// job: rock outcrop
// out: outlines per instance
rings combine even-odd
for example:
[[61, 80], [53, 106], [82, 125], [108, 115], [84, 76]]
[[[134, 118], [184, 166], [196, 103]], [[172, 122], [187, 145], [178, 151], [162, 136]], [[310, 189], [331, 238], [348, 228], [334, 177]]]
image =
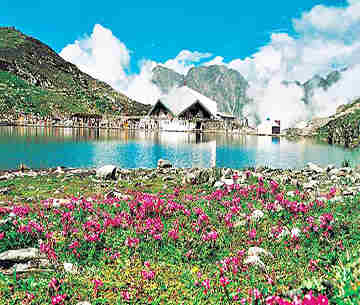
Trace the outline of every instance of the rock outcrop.
[[246, 94], [248, 87], [248, 83], [245, 79], [239, 72], [221, 65], [214, 65], [210, 66], [203, 66], [191, 68], [188, 72], [186, 76], [180, 74], [167, 68], [160, 66], [155, 67], [152, 72], [153, 72], [152, 82], [158, 86], [165, 95], [174, 87], [185, 85], [197, 91], [207, 97], [217, 102], [218, 106], [218, 111], [231, 114], [240, 117], [242, 114], [242, 107], [251, 101]]

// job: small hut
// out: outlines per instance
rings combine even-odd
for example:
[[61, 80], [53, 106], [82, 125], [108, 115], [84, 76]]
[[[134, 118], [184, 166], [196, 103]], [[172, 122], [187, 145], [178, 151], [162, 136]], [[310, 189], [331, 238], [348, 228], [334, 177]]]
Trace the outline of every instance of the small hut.
[[273, 120], [273, 121], [269, 118], [268, 118], [258, 126], [258, 134], [271, 135], [275, 135], [280, 134], [281, 131], [280, 120]]

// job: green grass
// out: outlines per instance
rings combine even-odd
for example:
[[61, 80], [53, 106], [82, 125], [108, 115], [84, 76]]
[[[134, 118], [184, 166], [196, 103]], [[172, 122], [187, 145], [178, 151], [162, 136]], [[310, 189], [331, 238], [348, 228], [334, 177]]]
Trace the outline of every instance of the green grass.
[[[93, 176], [82, 176], [48, 175], [34, 178], [24, 177], [0, 182], [0, 189], [8, 188], [7, 193], [0, 196], [1, 207], [24, 206], [25, 215], [16, 217], [18, 224], [10, 223], [0, 226], [0, 232], [7, 234], [0, 242], [0, 248], [4, 250], [37, 245], [40, 238], [43, 242], [49, 241], [57, 256], [53, 263], [56, 268], [51, 272], [34, 272], [27, 274], [0, 275], [0, 304], [49, 304], [53, 296], [67, 294], [62, 304], [75, 304], [83, 299], [95, 304], [221, 304], [239, 303], [241, 298], [246, 298], [248, 304], [264, 304], [266, 296], [285, 294], [292, 289], [299, 289], [304, 293], [310, 290], [315, 294], [326, 295], [332, 304], [357, 304], [360, 286], [358, 254], [360, 250], [360, 220], [359, 195], [332, 203], [326, 200], [319, 204], [306, 197], [301, 189], [294, 195], [285, 196], [284, 209], [275, 211], [269, 207], [279, 195], [295, 189], [290, 185], [273, 186], [269, 179], [263, 183], [255, 177], [249, 177], [245, 187], [219, 191], [207, 184], [196, 186], [182, 186], [180, 177], [172, 181], [163, 182], [160, 177], [145, 181], [140, 177], [130, 180], [100, 181]], [[243, 261], [248, 249], [254, 246], [262, 247], [271, 253], [273, 257], [261, 257], [267, 267], [265, 273], [255, 266], [246, 266]], [[247, 221], [241, 226], [227, 227], [225, 217], [231, 210], [230, 222], [235, 223], [242, 219], [241, 214], [251, 215], [256, 208], [264, 211], [264, 217], [258, 221]], [[289, 236], [277, 238], [268, 235], [277, 227], [297, 228], [309, 231], [294, 239]], [[162, 240], [155, 240], [148, 231], [142, 229], [149, 220], [162, 222], [161, 234]], [[43, 226], [44, 231], [30, 234], [19, 232], [18, 226], [28, 225], [30, 220]], [[81, 273], [76, 275], [65, 273], [62, 265], [65, 261], [74, 263]], [[68, 198], [69, 204], [56, 208], [46, 208], [53, 198]], [[260, 300], [249, 302], [249, 290], [257, 288], [261, 294]], [[87, 242], [87, 235], [100, 229], [104, 229], [95, 242]], [[217, 239], [208, 242], [203, 239], [206, 234], [214, 231], [218, 233]], [[202, 282], [210, 278], [211, 288], [206, 294]], [[108, 192], [115, 190], [125, 198], [107, 197]], [[225, 276], [230, 282], [225, 288], [220, 285], [220, 276]], [[300, 203], [307, 207], [303, 213], [292, 209]], [[77, 252], [73, 253], [69, 247], [73, 241], [78, 241]], [[138, 244], [127, 246], [128, 238], [138, 238]], [[110, 224], [107, 220], [125, 217], [121, 222]], [[154, 277], [147, 279], [143, 274], [149, 271], [154, 272]], [[332, 220], [321, 226], [326, 215], [331, 215]], [[52, 278], [56, 279], [55, 289], [48, 286]], [[317, 230], [306, 229], [311, 223], [318, 226]], [[255, 229], [257, 235], [249, 239], [249, 232]], [[0, 220], [7, 218], [7, 213], [0, 212]], [[338, 191], [326, 189], [330, 197]], [[174, 229], [179, 237], [173, 239], [171, 233]], [[227, 269], [219, 262], [228, 260]], [[130, 301], [125, 300], [124, 293], [129, 293]], [[100, 284], [95, 290], [94, 280], [98, 280]], [[46, 237], [45, 232], [51, 232], [51, 237]], [[200, 221], [199, 215], [207, 216]], [[199, 225], [200, 233], [194, 230]], [[152, 205], [160, 207], [153, 210]]]

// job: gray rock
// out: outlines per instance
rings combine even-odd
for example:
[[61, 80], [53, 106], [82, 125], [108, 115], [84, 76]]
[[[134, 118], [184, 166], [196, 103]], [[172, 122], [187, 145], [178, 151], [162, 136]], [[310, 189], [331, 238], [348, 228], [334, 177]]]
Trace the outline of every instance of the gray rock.
[[263, 271], [267, 270], [265, 265], [262, 261], [259, 256], [253, 255], [254, 256], [249, 256], [245, 258], [244, 263], [244, 264], [257, 266], [258, 267]]
[[331, 176], [336, 175], [339, 175], [337, 174], [341, 171], [339, 169], [335, 168], [332, 169], [327, 173]]
[[222, 177], [225, 178], [232, 178], [233, 172], [234, 171], [230, 168], [224, 168], [222, 171]]
[[319, 173], [324, 173], [325, 170], [319, 166], [311, 162], [310, 162], [308, 163], [307, 164], [307, 168], [312, 171]]
[[312, 189], [313, 190], [315, 189], [318, 183], [316, 182], [318, 181], [310, 181], [310, 182], [303, 185], [303, 188], [306, 190]]
[[329, 164], [328, 166], [327, 164], [326, 171], [329, 172], [334, 169], [335, 169], [335, 165], [331, 164]]
[[0, 181], [4, 180], [8, 180], [14, 177], [14, 175], [8, 174], [0, 176]]
[[234, 183], [233, 179], [222, 179], [222, 182], [227, 185], [229, 186], [234, 184]]
[[162, 159], [159, 159], [157, 165], [158, 168], [170, 168], [172, 167], [172, 163], [171, 165], [170, 161]]
[[217, 188], [221, 188], [224, 184], [224, 182], [222, 181], [217, 181], [216, 183], [215, 181], [214, 187]]
[[248, 256], [256, 256], [263, 255], [273, 257], [273, 255], [268, 251], [260, 247], [250, 247], [248, 250]]
[[257, 210], [253, 211], [253, 212], [250, 217], [251, 220], [256, 222], [260, 220], [264, 217], [264, 213], [260, 210]]
[[76, 274], [78, 271], [76, 267], [77, 266], [75, 266], [71, 263], [66, 263], [66, 262], [63, 264], [65, 272], [71, 273], [72, 274]]
[[58, 166], [56, 170], [53, 172], [59, 174], [64, 174], [65, 173], [63, 169], [59, 166]]
[[109, 179], [116, 179], [116, 175], [117, 167], [113, 165], [106, 165], [102, 167], [97, 169], [96, 172], [96, 176], [100, 178]]
[[0, 261], [13, 261], [15, 262], [24, 261], [42, 258], [46, 257], [44, 254], [40, 253], [39, 249], [35, 248], [24, 248], [26, 249], [10, 250], [0, 253]]
[[32, 266], [30, 262], [26, 262], [28, 263], [18, 263], [12, 266], [12, 269], [17, 272], [25, 272], [29, 270]]
[[183, 178], [183, 184], [194, 185], [197, 183], [195, 174], [193, 173], [187, 173]]
[[338, 202], [343, 201], [343, 197], [341, 196], [336, 196], [330, 199], [329, 200], [330, 203], [334, 203]]

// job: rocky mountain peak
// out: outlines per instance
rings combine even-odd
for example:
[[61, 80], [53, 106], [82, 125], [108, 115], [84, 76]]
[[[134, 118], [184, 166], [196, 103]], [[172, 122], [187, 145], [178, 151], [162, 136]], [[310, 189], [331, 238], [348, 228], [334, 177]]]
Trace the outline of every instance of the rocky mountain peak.
[[248, 87], [248, 83], [245, 79], [239, 72], [220, 65], [212, 65], [210, 66], [204, 66], [194, 67], [189, 70], [186, 76], [182, 75], [162, 66], [158, 66], [153, 69], [153, 76], [152, 81], [160, 88], [162, 92], [167, 93], [173, 86], [182, 86], [185, 82], [187, 86], [197, 91], [207, 97], [217, 102], [219, 111], [231, 114], [238, 116], [242, 116], [242, 107], [248, 102], [248, 98], [246, 96], [246, 91]]
[[182, 75], [172, 70], [160, 65], [159, 65], [154, 68], [153, 67], [152, 74], [153, 72], [152, 82], [159, 87], [162, 92], [162, 93], [167, 94], [174, 87], [178, 87], [183, 85], [184, 83], [185, 77]]

